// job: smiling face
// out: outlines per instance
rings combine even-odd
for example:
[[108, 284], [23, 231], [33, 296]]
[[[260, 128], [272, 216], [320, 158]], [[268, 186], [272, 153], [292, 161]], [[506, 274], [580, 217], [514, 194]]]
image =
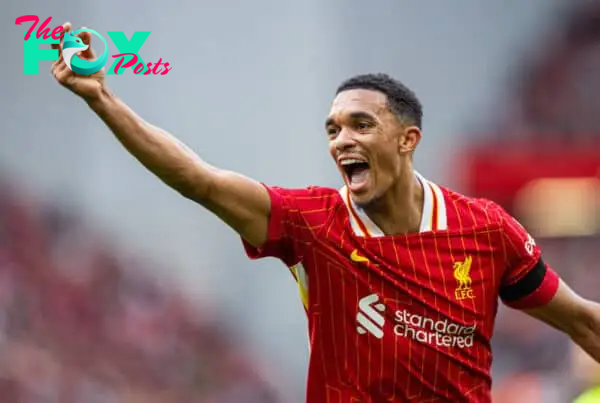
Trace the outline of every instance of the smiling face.
[[404, 171], [412, 169], [411, 154], [422, 136], [418, 127], [403, 122], [389, 107], [386, 95], [377, 91], [361, 89], [353, 89], [340, 92], [334, 100], [326, 124], [330, 151], [355, 202], [364, 207], [384, 196], [397, 182]]

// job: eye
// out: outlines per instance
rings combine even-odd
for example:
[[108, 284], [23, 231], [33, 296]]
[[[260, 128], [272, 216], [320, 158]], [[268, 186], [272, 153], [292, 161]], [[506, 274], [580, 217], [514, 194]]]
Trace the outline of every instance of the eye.
[[370, 122], [365, 121], [361, 121], [357, 123], [356, 126], [358, 130], [366, 130], [370, 129], [374, 125]]
[[326, 131], [327, 131], [328, 136], [332, 137], [333, 136], [337, 135], [340, 129], [334, 126], [329, 126], [331, 127], [327, 127]]

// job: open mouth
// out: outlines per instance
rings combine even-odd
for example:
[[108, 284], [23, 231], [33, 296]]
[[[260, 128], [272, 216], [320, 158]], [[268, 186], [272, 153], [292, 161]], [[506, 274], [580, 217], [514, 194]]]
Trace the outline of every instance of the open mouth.
[[369, 164], [365, 161], [356, 159], [341, 160], [341, 165], [346, 175], [347, 181], [351, 189], [352, 190], [356, 190], [366, 184], [370, 177], [370, 168]]

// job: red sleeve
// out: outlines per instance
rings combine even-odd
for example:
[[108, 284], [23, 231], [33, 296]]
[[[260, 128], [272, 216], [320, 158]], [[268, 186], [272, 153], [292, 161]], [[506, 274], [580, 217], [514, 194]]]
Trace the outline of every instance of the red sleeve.
[[507, 266], [500, 287], [500, 297], [506, 305], [518, 309], [528, 309], [537, 307], [547, 304], [554, 296], [559, 286], [559, 276], [542, 260], [541, 251], [534, 239], [519, 222], [498, 206], [504, 238]]
[[269, 193], [271, 200], [271, 211], [269, 222], [267, 241], [262, 247], [257, 248], [242, 240], [246, 252], [249, 258], [256, 259], [267, 257], [274, 257], [283, 261], [286, 265], [291, 266], [299, 262], [314, 239], [316, 233], [325, 226], [335, 206], [340, 200], [338, 191], [333, 189], [317, 187], [310, 187], [302, 189], [289, 189], [265, 186]]

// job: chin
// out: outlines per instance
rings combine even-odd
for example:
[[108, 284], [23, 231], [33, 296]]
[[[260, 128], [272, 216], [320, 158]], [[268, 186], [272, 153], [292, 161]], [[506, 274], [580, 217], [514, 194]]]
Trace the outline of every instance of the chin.
[[374, 196], [371, 191], [367, 190], [368, 191], [362, 191], [357, 193], [350, 191], [350, 195], [352, 199], [353, 202], [358, 206], [362, 208], [366, 207], [372, 203], [375, 197]]
[[376, 184], [371, 182], [369, 185], [364, 188], [360, 189], [360, 191], [354, 192], [349, 189], [351, 198], [355, 204], [363, 209], [368, 207], [372, 207], [384, 198], [386, 192], [389, 188], [385, 188], [381, 186], [376, 186]]

